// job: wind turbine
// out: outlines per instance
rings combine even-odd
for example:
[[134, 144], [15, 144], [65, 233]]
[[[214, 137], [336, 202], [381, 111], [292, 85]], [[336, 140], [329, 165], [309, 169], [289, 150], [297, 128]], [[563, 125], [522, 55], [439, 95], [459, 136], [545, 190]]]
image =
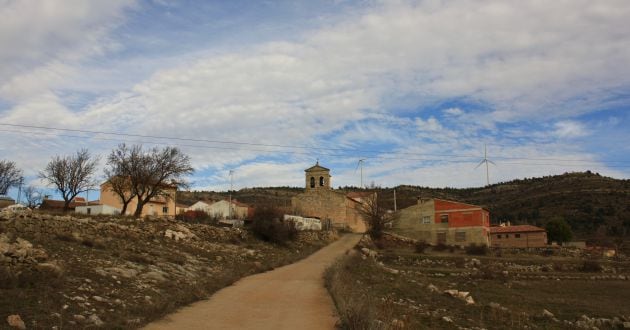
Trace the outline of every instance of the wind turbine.
[[363, 162], [367, 159], [359, 159], [357, 165], [356, 169], [355, 167], [355, 172], [356, 174], [356, 170], [360, 168], [360, 173], [361, 183], [360, 188], [363, 188]]
[[489, 163], [495, 165], [496, 167], [496, 164], [488, 159], [487, 156], [487, 147], [485, 143], [484, 145], [484, 158], [475, 168], [475, 169], [485, 163], [486, 171], [487, 186], [489, 186], [489, 170], [488, 165]]

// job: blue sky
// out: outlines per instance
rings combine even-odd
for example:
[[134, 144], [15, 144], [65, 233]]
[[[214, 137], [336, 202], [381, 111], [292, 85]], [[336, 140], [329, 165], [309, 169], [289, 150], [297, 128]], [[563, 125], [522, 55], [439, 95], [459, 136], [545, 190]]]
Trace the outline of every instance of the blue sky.
[[485, 169], [475, 168], [483, 156], [484, 143], [495, 165], [490, 168], [490, 182], [576, 171], [590, 170], [617, 178], [630, 177], [630, 41], [630, 3], [626, 1], [404, 1], [50, 1], [32, 2], [0, 0], [0, 123], [194, 139], [216, 142], [188, 141], [70, 132], [0, 125], [0, 158], [15, 161], [24, 171], [29, 184], [44, 187], [36, 175], [53, 155], [65, 155], [85, 146], [103, 157], [120, 142], [180, 146], [192, 159], [196, 172], [190, 179], [193, 189], [227, 190], [229, 170], [235, 170], [235, 187], [303, 185], [303, 170], [318, 160], [332, 170], [333, 186], [360, 185], [357, 161], [364, 158], [364, 182], [387, 186], [406, 184], [440, 187], [468, 187], [485, 185]]

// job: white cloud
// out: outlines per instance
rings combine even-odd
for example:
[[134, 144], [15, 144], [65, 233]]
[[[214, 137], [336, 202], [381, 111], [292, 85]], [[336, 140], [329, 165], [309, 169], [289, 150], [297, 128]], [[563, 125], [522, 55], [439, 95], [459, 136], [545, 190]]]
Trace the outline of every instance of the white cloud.
[[[214, 53], [210, 50], [197, 54], [194, 60], [164, 60], [163, 67], [147, 78], [113, 96], [103, 97], [76, 112], [64, 106], [66, 100], [54, 91], [62, 87], [77, 90], [90, 70], [80, 63], [82, 59], [100, 55], [116, 47], [116, 41], [107, 34], [120, 22], [127, 3], [77, 3], [78, 9], [65, 10], [14, 2], [1, 11], [0, 18], [11, 18], [14, 11], [35, 16], [33, 28], [22, 18], [0, 24], [0, 46], [13, 50], [0, 52], [0, 60], [15, 63], [0, 80], [0, 98], [16, 104], [4, 114], [6, 121], [70, 127], [85, 125], [107, 130], [146, 134], [283, 145], [334, 146], [369, 140], [398, 145], [396, 149], [440, 153], [470, 152], [471, 146], [495, 137], [479, 131], [494, 131], [501, 123], [554, 122], [555, 138], [580, 137], [589, 132], [571, 117], [614, 104], [609, 91], [626, 90], [630, 85], [630, 33], [627, 28], [630, 5], [626, 0], [596, 2], [583, 0], [544, 2], [494, 1], [424, 2], [385, 2], [352, 14], [335, 25], [303, 33], [300, 38], [239, 48], [233, 52]], [[281, 182], [286, 179], [256, 176], [266, 171], [289, 176], [293, 165], [249, 163], [279, 148], [209, 143], [203, 144], [234, 150], [189, 148], [197, 169], [223, 169], [245, 163], [251, 185]], [[455, 107], [442, 110], [449, 120], [441, 122], [424, 107], [452, 99], [463, 99], [483, 106], [481, 111]], [[412, 130], [420, 140], [410, 139], [389, 126], [402, 113], [414, 119], [401, 120], [415, 123], [415, 131], [401, 124], [401, 130]], [[314, 155], [287, 155], [286, 162], [301, 163]], [[365, 125], [355, 123], [377, 117], [384, 121]], [[402, 178], [394, 168], [382, 177]], [[18, 29], [24, 28], [27, 41], [19, 41]], [[435, 183], [442, 176], [428, 170]], [[413, 110], [397, 108], [391, 104], [405, 104]], [[474, 175], [461, 170], [459, 175]], [[416, 166], [409, 173], [419, 173]], [[21, 53], [26, 60], [16, 59]]]
[[559, 121], [554, 124], [554, 130], [553, 134], [558, 137], [563, 138], [572, 138], [585, 136], [589, 134], [588, 129], [582, 124], [576, 121], [570, 120], [563, 121]]

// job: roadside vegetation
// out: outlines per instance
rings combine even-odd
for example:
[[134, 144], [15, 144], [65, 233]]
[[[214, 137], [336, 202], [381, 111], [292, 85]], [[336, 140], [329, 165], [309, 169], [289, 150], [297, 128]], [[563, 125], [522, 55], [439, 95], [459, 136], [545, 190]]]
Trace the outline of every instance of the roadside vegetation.
[[559, 250], [551, 254], [538, 251], [528, 253], [515, 250], [479, 252], [479, 246], [472, 249], [442, 249], [422, 244], [413, 244], [385, 239], [376, 244], [364, 239], [356, 250], [344, 257], [327, 270], [325, 279], [327, 287], [337, 306], [342, 329], [451, 329], [462, 328], [511, 329], [516, 328], [561, 329], [591, 328], [608, 329], [621, 328], [630, 321], [630, 308], [626, 302], [630, 289], [630, 260], [626, 257], [607, 259], [570, 250]]

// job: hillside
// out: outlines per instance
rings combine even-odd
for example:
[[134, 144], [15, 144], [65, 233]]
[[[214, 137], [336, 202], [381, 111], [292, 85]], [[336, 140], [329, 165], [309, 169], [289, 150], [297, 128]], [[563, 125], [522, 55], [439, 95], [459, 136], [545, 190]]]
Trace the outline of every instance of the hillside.
[[[561, 216], [570, 224], [579, 238], [623, 237], [630, 235], [630, 180], [620, 180], [602, 176], [591, 172], [581, 172], [538, 178], [529, 178], [494, 184], [488, 187], [458, 189], [454, 188], [433, 188], [404, 185], [396, 187], [397, 203], [398, 210], [415, 204], [418, 196], [433, 197], [456, 200], [484, 206], [490, 210], [492, 221], [496, 224], [500, 221], [510, 221], [515, 224], [526, 223], [543, 226], [550, 219]], [[290, 197], [302, 192], [302, 188], [289, 187], [244, 188], [233, 193], [232, 197], [253, 206], [274, 205], [280, 207], [290, 206]], [[178, 201], [191, 203], [202, 197], [215, 198], [227, 198], [228, 193], [206, 192], [183, 192], [178, 195]], [[394, 209], [394, 195], [393, 188], [377, 188], [372, 189], [379, 193], [379, 203], [385, 208]], [[360, 191], [355, 187], [341, 187], [342, 191]]]

